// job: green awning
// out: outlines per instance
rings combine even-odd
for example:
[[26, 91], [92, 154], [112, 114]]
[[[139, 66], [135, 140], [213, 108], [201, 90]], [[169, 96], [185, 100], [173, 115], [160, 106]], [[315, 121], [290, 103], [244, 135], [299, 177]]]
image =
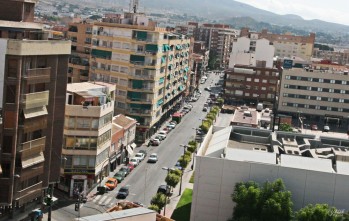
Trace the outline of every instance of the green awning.
[[184, 71], [186, 74], [189, 70], [189, 68], [187, 67], [186, 68], [185, 66]]
[[158, 45], [148, 44], [147, 44], [145, 48], [145, 51], [150, 52], [158, 52], [159, 50], [159, 49]]
[[180, 45], [176, 45], [176, 50], [181, 50], [182, 48], [182, 46]]
[[185, 80], [185, 82], [188, 78], [185, 74], [183, 77]]
[[109, 51], [105, 51], [96, 49], [92, 49], [92, 53], [91, 51], [92, 56], [99, 58], [106, 59], [111, 59], [112, 54], [113, 53]]
[[170, 64], [168, 67], [169, 70], [172, 70], [173, 68], [173, 64]]
[[165, 81], [164, 77], [161, 77], [159, 80], [160, 85], [162, 83], [164, 83], [164, 79]]
[[141, 98], [142, 93], [140, 92], [136, 92], [128, 91], [127, 96], [128, 98], [134, 101], [138, 101], [142, 99]]
[[143, 87], [143, 81], [141, 80], [132, 80], [132, 83], [133, 89], [142, 89]]
[[142, 31], [138, 31], [137, 30], [136, 35], [137, 40], [145, 41], [147, 38], [147, 32]]
[[130, 55], [130, 61], [133, 62], [144, 62], [145, 60], [145, 56], [135, 55]]
[[181, 51], [181, 57], [184, 57], [185, 56], [183, 51], [182, 53]]
[[168, 80], [171, 80], [173, 77], [172, 73], [171, 75], [170, 73], [167, 77]]
[[175, 88], [172, 92], [173, 96], [177, 91]]
[[166, 56], [162, 56], [161, 59], [161, 64], [165, 63], [166, 61]]
[[180, 54], [178, 53], [176, 53], [175, 58], [179, 58], [180, 56]]
[[169, 58], [170, 61], [172, 61], [173, 57], [173, 55], [170, 55]]
[[180, 73], [183, 73], [185, 71], [182, 69], [181, 68]]
[[157, 102], [157, 105], [158, 107], [164, 103], [164, 101], [162, 97], [161, 100], [160, 98]]
[[166, 86], [166, 89], [169, 89], [171, 85], [169, 82]]
[[129, 104], [130, 108], [135, 109], [149, 110], [151, 109], [151, 105], [149, 104], [139, 104], [131, 103]]
[[179, 91], [183, 91], [184, 90], [184, 86], [182, 85], [181, 84], [178, 88]]
[[170, 46], [167, 44], [163, 44], [163, 52], [171, 51], [170, 50]]

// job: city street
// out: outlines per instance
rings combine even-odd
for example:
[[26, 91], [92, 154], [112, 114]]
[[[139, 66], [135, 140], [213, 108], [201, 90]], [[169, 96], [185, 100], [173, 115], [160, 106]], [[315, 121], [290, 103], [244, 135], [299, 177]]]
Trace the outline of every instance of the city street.
[[[134, 169], [116, 189], [102, 195], [96, 195], [88, 199], [88, 202], [81, 207], [80, 212], [80, 217], [91, 215], [104, 212], [118, 201], [115, 197], [120, 187], [128, 185], [130, 189], [130, 193], [126, 200], [140, 202], [146, 205], [149, 205], [151, 199], [156, 193], [158, 186], [165, 183], [165, 178], [167, 174], [167, 171], [163, 170], [162, 167], [173, 167], [184, 151], [180, 144], [187, 144], [189, 140], [195, 139], [195, 132], [194, 127], [198, 127], [201, 123], [200, 117], [201, 119], [208, 113], [202, 111], [203, 106], [209, 96], [210, 92], [204, 90], [205, 87], [209, 87], [211, 84], [212, 92], [217, 93], [220, 87], [214, 86], [219, 80], [219, 75], [210, 74], [205, 84], [200, 84], [200, 89], [202, 94], [198, 101], [191, 103], [193, 107], [191, 111], [183, 117], [182, 121], [168, 134], [166, 139], [158, 146], [152, 146], [148, 147], [144, 145], [140, 147], [136, 148], [135, 152], [144, 149], [147, 151], [148, 155], [140, 165]], [[53, 209], [52, 218], [53, 221], [64, 221], [71, 220], [78, 217], [78, 213], [74, 209], [75, 200], [68, 201], [64, 199], [60, 199]], [[159, 158], [158, 162], [154, 164], [147, 163], [147, 159], [151, 153], [157, 153]], [[96, 187], [92, 192], [92, 193], [96, 192]], [[117, 171], [115, 171], [110, 175], [112, 176]], [[46, 213], [44, 217], [48, 217]]]

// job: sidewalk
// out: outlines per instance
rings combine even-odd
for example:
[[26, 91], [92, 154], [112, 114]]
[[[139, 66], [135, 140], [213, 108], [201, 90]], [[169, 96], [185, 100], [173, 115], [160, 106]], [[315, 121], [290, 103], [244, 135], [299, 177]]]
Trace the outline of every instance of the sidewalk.
[[[181, 197], [179, 194], [180, 183], [178, 183], [176, 187], [173, 190], [173, 194], [170, 198], [170, 203], [166, 205], [166, 209], [165, 214], [166, 217], [171, 217]], [[194, 170], [191, 169], [192, 161], [188, 164], [188, 165], [185, 171], [184, 172], [182, 180], [182, 194], [186, 188], [193, 189], [193, 184], [191, 183], [189, 183], [189, 181], [194, 171]], [[163, 209], [162, 212], [161, 214], [163, 214]]]

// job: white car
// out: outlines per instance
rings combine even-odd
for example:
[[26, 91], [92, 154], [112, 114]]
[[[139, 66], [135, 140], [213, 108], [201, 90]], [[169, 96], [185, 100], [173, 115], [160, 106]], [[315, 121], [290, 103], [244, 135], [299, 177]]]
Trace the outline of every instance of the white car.
[[135, 166], [133, 167], [137, 167], [139, 165], [140, 161], [140, 160], [141, 159], [134, 157], [130, 159], [129, 162], [131, 164]]
[[174, 129], [176, 126], [176, 124], [172, 124], [170, 123], [166, 126], [169, 128]]
[[143, 161], [145, 157], [146, 156], [142, 153], [136, 153], [135, 157], [140, 159], [140, 161]]
[[156, 163], [158, 161], [158, 157], [156, 153], [152, 153], [149, 157], [147, 162], [150, 163]]

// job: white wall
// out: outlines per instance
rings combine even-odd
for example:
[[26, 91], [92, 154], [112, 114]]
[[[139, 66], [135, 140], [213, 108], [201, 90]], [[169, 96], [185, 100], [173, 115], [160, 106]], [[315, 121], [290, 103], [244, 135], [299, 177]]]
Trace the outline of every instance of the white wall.
[[7, 50], [7, 39], [0, 39], [0, 108], [2, 108], [3, 103], [3, 99], [4, 83], [5, 61]]
[[273, 181], [277, 178], [281, 178], [284, 180], [286, 187], [292, 194], [292, 200], [294, 204], [294, 209], [298, 210], [310, 203], [326, 203], [339, 209], [349, 210], [349, 201], [346, 199], [349, 194], [349, 176], [340, 174], [320, 172], [293, 168], [282, 167], [279, 165], [260, 164], [251, 162], [244, 162], [215, 158], [197, 156], [196, 159], [194, 192], [191, 210], [191, 221], [225, 221], [233, 216], [232, 215], [234, 205], [231, 198], [234, 189], [235, 183], [243, 181], [248, 181], [252, 180], [261, 183], [267, 181]]
[[275, 51], [275, 50], [274, 46], [270, 45], [269, 46], [269, 41], [266, 39], [260, 39], [256, 41], [256, 53], [255, 51], [256, 56], [256, 60], [265, 61], [266, 61], [266, 67], [271, 68], [273, 67], [273, 59]]

